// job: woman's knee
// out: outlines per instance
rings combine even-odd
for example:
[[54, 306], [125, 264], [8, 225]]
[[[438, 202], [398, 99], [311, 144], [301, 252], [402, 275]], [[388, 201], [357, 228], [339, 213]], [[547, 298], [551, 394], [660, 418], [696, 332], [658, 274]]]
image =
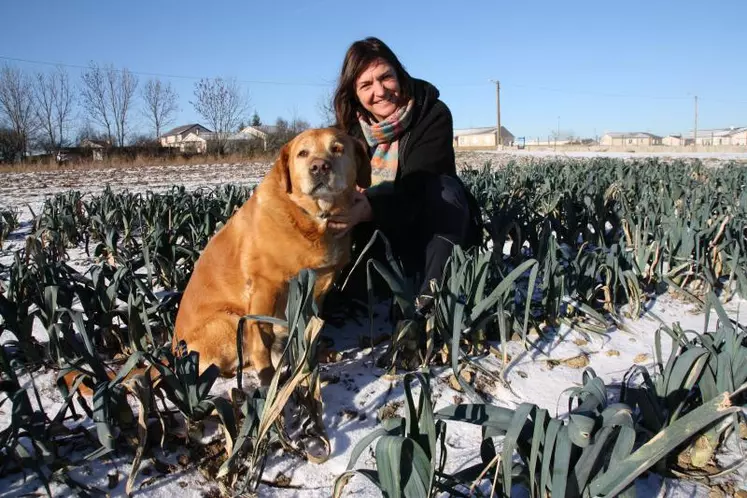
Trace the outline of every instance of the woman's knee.
[[460, 243], [466, 234], [469, 226], [470, 218], [470, 209], [465, 188], [459, 180], [447, 175], [441, 175], [429, 184], [427, 199], [427, 210], [429, 218], [434, 221], [434, 233], [439, 233], [456, 238], [453, 242]]
[[451, 176], [445, 175], [441, 175], [439, 179], [441, 187], [441, 197], [444, 202], [450, 205], [457, 207], [461, 210], [467, 212], [469, 211], [468, 203], [464, 186], [459, 180]]

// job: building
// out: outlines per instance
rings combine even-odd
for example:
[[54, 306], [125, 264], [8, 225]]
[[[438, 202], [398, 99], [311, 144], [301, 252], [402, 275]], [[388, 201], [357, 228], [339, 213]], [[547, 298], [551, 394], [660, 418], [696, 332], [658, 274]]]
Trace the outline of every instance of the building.
[[[467, 148], [472, 147], [478, 148], [497, 147], [497, 127], [483, 127], [479, 128], [454, 129], [454, 146]], [[503, 126], [501, 126], [501, 133], [502, 145], [511, 146], [514, 142], [515, 136]]]
[[604, 146], [649, 146], [662, 145], [662, 137], [648, 132], [608, 132], [601, 137], [600, 144]]
[[662, 138], [662, 144], [666, 146], [681, 146], [686, 145], [686, 141], [681, 135], [677, 135], [671, 134]]
[[747, 146], [747, 127], [743, 127], [735, 130], [730, 136], [730, 145], [737, 146]]
[[267, 150], [269, 136], [278, 131], [276, 126], [266, 126], [262, 125], [258, 126], [250, 126], [243, 127], [239, 132], [239, 136], [245, 136], [245, 139], [257, 139], [262, 140], [263, 150]]
[[159, 137], [159, 141], [162, 147], [169, 147], [178, 148], [183, 152], [194, 149], [198, 143], [205, 143], [206, 141], [201, 138], [201, 135], [213, 133], [209, 129], [199, 124], [189, 124], [177, 127], [163, 134]]
[[193, 131], [188, 133], [180, 140], [170, 147], [179, 147], [180, 152], [195, 153], [201, 154], [207, 152], [207, 145], [213, 134], [208, 132], [199, 134]]
[[[86, 138], [80, 142], [80, 149], [91, 149], [91, 156], [94, 161], [103, 161], [106, 151], [111, 145], [110, 141], [104, 140], [98, 140]], [[58, 155], [57, 161], [61, 163], [61, 158], [59, 152]]]
[[730, 128], [708, 129], [698, 130], [695, 138], [695, 133], [691, 131], [683, 135], [688, 141], [688, 145], [694, 142], [699, 146], [718, 146], [722, 145], [743, 146], [747, 146], [747, 127], [728, 127]]

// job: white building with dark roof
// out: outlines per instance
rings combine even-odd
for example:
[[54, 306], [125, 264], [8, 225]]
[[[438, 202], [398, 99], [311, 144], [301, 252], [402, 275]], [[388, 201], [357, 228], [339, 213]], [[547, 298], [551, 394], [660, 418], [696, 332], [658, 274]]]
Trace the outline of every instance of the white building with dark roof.
[[197, 123], [193, 123], [176, 127], [163, 134], [159, 137], [159, 141], [162, 147], [171, 147], [178, 148], [182, 151], [201, 149], [206, 140], [203, 136], [211, 134], [211, 130]]
[[[459, 129], [454, 129], [454, 146], [467, 148], [472, 147], [493, 147], [497, 146], [497, 127], [486, 127]], [[513, 145], [515, 136], [503, 126], [501, 126], [501, 131], [502, 145], [508, 146]]]
[[662, 137], [648, 132], [607, 132], [600, 138], [600, 144], [604, 146], [645, 146], [662, 145]]
[[694, 142], [700, 146], [717, 146], [722, 145], [747, 146], [747, 127], [728, 127], [730, 128], [702, 129], [697, 130], [697, 137], [692, 130], [682, 135], [688, 145]]

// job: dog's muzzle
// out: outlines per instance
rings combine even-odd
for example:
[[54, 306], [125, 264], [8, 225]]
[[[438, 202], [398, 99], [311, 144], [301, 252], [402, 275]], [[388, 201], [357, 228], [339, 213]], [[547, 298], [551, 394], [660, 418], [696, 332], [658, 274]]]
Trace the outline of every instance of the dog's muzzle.
[[312, 160], [309, 166], [310, 173], [314, 176], [326, 174], [330, 171], [331, 167], [331, 163], [324, 159], [319, 158]]

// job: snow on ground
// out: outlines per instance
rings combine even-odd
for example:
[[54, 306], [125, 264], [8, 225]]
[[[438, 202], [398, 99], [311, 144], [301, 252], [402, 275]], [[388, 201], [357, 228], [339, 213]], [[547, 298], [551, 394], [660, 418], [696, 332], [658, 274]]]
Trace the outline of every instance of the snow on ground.
[[[358, 348], [359, 337], [368, 337], [369, 327], [367, 316], [347, 319], [341, 329], [327, 323], [323, 334], [333, 339], [335, 348], [343, 353], [343, 361], [323, 366], [324, 420], [332, 447], [331, 457], [323, 464], [311, 464], [286, 454], [272, 454], [263, 477], [267, 482], [289, 481], [287, 488], [264, 484], [259, 488], [259, 497], [328, 497], [335, 478], [345, 471], [355, 444], [377, 427], [383, 412], [404, 415], [402, 378], [388, 379], [374, 363], [374, 357], [382, 352], [380, 348], [372, 352]], [[659, 325], [653, 313], [667, 323], [680, 322], [684, 329], [704, 330], [704, 316], [685, 303], [665, 294], [650, 303], [651, 314], [637, 320], [625, 320], [625, 330], [615, 330], [586, 342], [581, 335], [565, 326], [538, 351], [525, 351], [518, 342], [511, 342], [508, 347], [514, 361], [507, 374], [511, 391], [497, 383], [485, 387], [497, 405], [513, 408], [525, 400], [548, 409], [552, 415], [564, 415], [567, 409], [566, 389], [580, 385], [582, 369], [549, 360], [562, 360], [585, 354], [589, 365], [608, 385], [619, 383], [627, 369], [635, 363], [651, 367], [653, 362], [654, 334]], [[108, 182], [116, 189], [162, 189], [174, 184], [184, 184], [191, 188], [229, 182], [249, 184], [262, 176], [262, 166], [233, 164], [90, 172], [64, 173], [58, 180], [54, 175], [38, 174], [0, 179], [0, 205], [19, 207], [23, 221], [31, 219], [26, 202], [41, 203], [46, 194], [72, 188], [99, 192]], [[134, 496], [169, 497], [177, 494], [183, 498], [200, 497], [217, 490], [217, 483], [209, 480], [193, 466], [181, 466], [178, 458], [185, 450], [174, 448], [166, 452], [156, 451], [159, 460], [171, 466], [170, 472], [164, 474], [147, 459], [137, 478]], [[77, 480], [109, 492], [113, 496], [123, 496], [132, 455], [124, 454], [83, 465], [70, 475]], [[454, 472], [479, 461], [480, 430], [467, 424], [449, 423], [447, 431], [447, 472]], [[637, 481], [638, 496], [707, 497], [710, 489], [694, 482], [663, 480], [649, 473]], [[0, 496], [15, 497], [44, 492], [41, 484], [30, 470], [26, 478], [20, 473], [4, 476], [0, 481]], [[33, 374], [45, 411], [52, 415], [63, 401], [54, 385], [54, 371]], [[437, 368], [432, 383], [436, 409], [458, 402], [463, 396], [448, 384], [449, 369]], [[381, 495], [365, 479], [355, 476], [346, 489], [345, 496], [375, 497]], [[9, 264], [13, 251], [20, 248], [28, 229], [27, 224], [7, 242], [0, 252], [0, 263]], [[392, 325], [388, 322], [386, 308], [379, 307], [375, 321], [376, 333], [391, 333]], [[747, 312], [746, 300], [736, 299], [727, 305], [728, 314], [736, 318]], [[91, 264], [81, 249], [71, 251], [71, 262], [84, 270]], [[355, 468], [372, 468], [374, 462], [371, 451], [365, 451]], [[7, 427], [11, 418], [8, 404], [0, 406], [0, 429]], [[214, 387], [214, 394], [226, 393], [234, 384], [234, 379], [221, 380]], [[107, 489], [107, 472], [118, 471], [119, 483], [112, 491]], [[53, 483], [54, 496], [70, 496], [73, 492], [63, 484]], [[34, 335], [43, 340], [45, 332], [37, 322]], [[500, 361], [489, 356], [485, 361], [499, 368]], [[665, 335], [663, 351], [668, 351], [668, 339]], [[742, 469], [741, 482], [747, 481], [747, 474]], [[26, 375], [22, 380], [26, 386], [31, 379]], [[713, 316], [709, 328], [716, 327]]]
[[30, 219], [31, 213], [27, 206], [31, 207], [37, 214], [46, 197], [71, 190], [79, 190], [93, 194], [102, 192], [108, 185], [113, 191], [129, 190], [130, 192], [163, 191], [176, 184], [192, 189], [200, 187], [215, 187], [225, 183], [232, 183], [242, 185], [258, 184], [270, 165], [266, 163], [220, 163], [215, 164], [138, 167], [131, 168], [125, 167], [98, 169], [68, 169], [22, 172], [0, 172], [0, 207], [19, 207], [22, 221]]
[[510, 150], [500, 150], [490, 151], [489, 153], [501, 155], [507, 155], [521, 157], [527, 156], [536, 157], [550, 157], [557, 156], [575, 158], [594, 158], [598, 157], [621, 158], [638, 158], [643, 159], [651, 157], [673, 159], [693, 159], [727, 161], [747, 161], [747, 152], [674, 152], [670, 151], [652, 152], [623, 152], [596, 150], [565, 150], [561, 147], [560, 149]]
[[742, 164], [747, 163], [747, 152], [739, 153], [680, 152], [617, 152], [593, 150], [569, 150], [550, 148], [546, 149], [520, 150], [516, 149], [467, 151], [459, 151], [456, 157], [458, 167], [480, 167], [489, 161], [494, 166], [504, 166], [510, 163], [525, 164], [544, 159], [571, 160], [602, 158], [614, 158], [628, 160], [644, 160], [648, 158], [654, 158], [662, 160], [698, 160], [709, 166], [719, 166], [734, 162]]

